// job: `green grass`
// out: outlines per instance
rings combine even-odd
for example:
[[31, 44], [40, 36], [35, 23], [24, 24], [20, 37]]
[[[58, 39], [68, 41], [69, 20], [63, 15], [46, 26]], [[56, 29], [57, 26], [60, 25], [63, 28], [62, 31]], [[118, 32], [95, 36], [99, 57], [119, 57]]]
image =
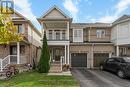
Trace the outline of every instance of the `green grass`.
[[47, 76], [47, 74], [43, 74], [35, 72], [24, 72], [26, 73], [22, 73], [18, 75], [13, 77], [9, 80], [0, 80], [0, 87], [79, 87], [79, 85], [76, 80], [74, 80], [72, 76]]

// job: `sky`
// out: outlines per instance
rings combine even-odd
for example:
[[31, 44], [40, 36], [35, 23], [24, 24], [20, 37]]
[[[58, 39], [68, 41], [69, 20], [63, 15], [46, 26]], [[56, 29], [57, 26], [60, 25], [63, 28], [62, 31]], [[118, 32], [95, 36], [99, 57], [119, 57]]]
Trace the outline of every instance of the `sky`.
[[15, 9], [30, 20], [31, 20], [38, 30], [41, 30], [41, 26], [40, 25], [36, 19], [40, 17], [52, 7], [55, 5], [57, 6], [69, 16], [72, 18], [73, 18], [73, 23], [93, 23], [98, 22], [111, 23], [118, 18], [125, 14], [126, 14], [130, 15], [130, 0], [14, 0], [15, 4]]

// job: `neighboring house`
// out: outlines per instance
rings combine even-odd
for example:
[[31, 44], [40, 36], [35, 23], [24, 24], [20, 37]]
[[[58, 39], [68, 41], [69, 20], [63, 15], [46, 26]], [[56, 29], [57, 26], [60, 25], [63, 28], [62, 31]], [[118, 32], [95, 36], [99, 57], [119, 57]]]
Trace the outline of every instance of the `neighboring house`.
[[73, 23], [71, 24], [70, 33], [70, 51], [69, 53], [71, 62], [70, 63], [72, 67], [85, 67], [90, 68], [99, 67], [101, 62], [105, 61], [103, 60], [110, 57], [111, 57], [112, 54], [114, 49], [113, 48], [113, 43], [110, 42], [111, 30], [110, 24], [100, 23]]
[[112, 26], [111, 39], [114, 44], [116, 56], [130, 56], [130, 15], [124, 15], [118, 19], [114, 22], [113, 22]]
[[16, 42], [5, 45], [0, 45], [0, 69], [4, 68], [6, 65], [11, 64], [28, 64], [28, 63], [32, 64], [33, 58], [36, 63], [37, 63], [38, 58], [39, 58], [41, 46], [42, 45], [41, 40], [41, 34], [28, 19], [23, 16], [17, 12], [16, 13], [16, 10], [14, 14], [12, 14], [13, 22], [18, 29], [18, 33], [22, 34], [23, 38], [23, 40], [19, 42]]
[[57, 70], [62, 71], [62, 69], [61, 68], [57, 68], [60, 67], [58, 64], [61, 65], [67, 64], [71, 66], [72, 67], [84, 67], [91, 68], [98, 67], [100, 63], [100, 62], [104, 61], [105, 58], [109, 58], [114, 52], [113, 43], [111, 43], [111, 24], [101, 23], [72, 23], [72, 18], [71, 18], [68, 16], [61, 10], [56, 6], [55, 6], [50, 9], [43, 15], [39, 18], [38, 19], [38, 20], [43, 28], [42, 27], [42, 32], [44, 28], [45, 32], [46, 31], [47, 38], [51, 56], [52, 68], [53, 66], [52, 71], [56, 71]]

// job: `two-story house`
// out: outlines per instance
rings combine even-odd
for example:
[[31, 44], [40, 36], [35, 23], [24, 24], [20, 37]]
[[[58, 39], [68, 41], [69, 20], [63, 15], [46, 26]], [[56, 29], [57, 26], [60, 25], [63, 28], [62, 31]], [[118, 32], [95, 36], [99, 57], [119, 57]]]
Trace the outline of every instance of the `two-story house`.
[[[50, 9], [43, 15], [39, 18], [38, 19], [38, 20], [42, 27], [42, 31], [46, 31], [46, 35], [48, 40], [49, 50], [50, 48], [51, 60], [52, 64], [57, 65], [62, 65], [67, 64], [71, 66], [72, 67], [85, 67], [89, 68], [98, 67], [101, 61], [104, 61], [105, 58], [107, 58], [111, 57], [112, 53], [114, 52], [113, 43], [109, 42], [111, 41], [111, 26], [110, 24], [102, 23], [72, 23], [72, 18], [71, 18], [68, 16], [60, 9], [56, 6], [55, 6]], [[53, 69], [56, 70], [58, 69]], [[62, 72], [62, 69], [61, 70]]]
[[15, 13], [11, 15], [11, 16], [13, 20], [14, 25], [17, 27], [18, 31], [18, 33], [22, 34], [23, 38], [23, 40], [19, 42], [15, 42], [5, 45], [0, 45], [0, 70], [3, 71], [1, 70], [9, 64], [28, 64], [28, 63], [32, 64], [33, 60], [34, 60], [36, 63], [38, 59], [40, 54], [41, 44], [42, 46], [41, 39], [41, 34], [34, 26], [29, 20], [19, 13], [15, 11]]

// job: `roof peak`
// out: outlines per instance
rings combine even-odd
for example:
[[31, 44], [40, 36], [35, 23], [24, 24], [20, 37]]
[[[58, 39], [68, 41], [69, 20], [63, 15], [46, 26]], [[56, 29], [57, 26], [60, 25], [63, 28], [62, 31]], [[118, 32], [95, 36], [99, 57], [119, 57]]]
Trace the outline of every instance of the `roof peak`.
[[47, 12], [43, 14], [40, 18], [44, 18], [44, 17], [55, 9], [59, 11], [61, 14], [67, 18], [71, 18], [63, 12], [57, 5], [55, 5], [51, 7]]

